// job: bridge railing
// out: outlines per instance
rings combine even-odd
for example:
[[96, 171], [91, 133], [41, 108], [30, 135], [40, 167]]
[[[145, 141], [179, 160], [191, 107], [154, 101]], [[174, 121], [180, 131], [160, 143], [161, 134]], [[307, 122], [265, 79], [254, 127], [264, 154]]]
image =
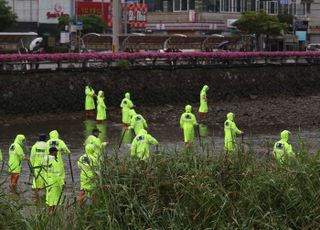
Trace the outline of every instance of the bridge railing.
[[243, 65], [279, 64], [304, 64], [313, 63], [320, 64], [320, 52], [299, 52], [295, 51], [293, 52], [200, 52], [180, 53], [182, 52], [172, 53], [143, 52], [135, 53], [85, 53], [81, 54], [75, 53], [49, 54], [4, 54], [0, 55], [0, 71], [15, 71], [28, 70], [37, 68], [58, 70], [66, 68], [106, 68], [116, 66], [120, 67], [124, 65], [131, 66], [169, 66], [173, 67], [184, 66], [205, 66]]

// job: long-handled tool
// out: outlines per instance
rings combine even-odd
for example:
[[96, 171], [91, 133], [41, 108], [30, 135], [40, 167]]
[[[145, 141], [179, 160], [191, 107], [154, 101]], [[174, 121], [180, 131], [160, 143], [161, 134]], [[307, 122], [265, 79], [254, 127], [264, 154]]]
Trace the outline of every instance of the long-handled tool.
[[73, 192], [74, 200], [74, 204], [76, 204], [75, 188], [74, 176], [72, 167], [71, 158], [70, 154], [68, 154], [69, 165], [70, 169], [72, 182]]
[[199, 131], [200, 127], [198, 125], [196, 128], [196, 132], [198, 137], [199, 143], [203, 151], [203, 147], [202, 140], [200, 134], [200, 129]]
[[120, 149], [124, 138], [125, 134], [127, 130], [127, 128], [125, 128], [121, 136], [119, 143], [118, 150]]

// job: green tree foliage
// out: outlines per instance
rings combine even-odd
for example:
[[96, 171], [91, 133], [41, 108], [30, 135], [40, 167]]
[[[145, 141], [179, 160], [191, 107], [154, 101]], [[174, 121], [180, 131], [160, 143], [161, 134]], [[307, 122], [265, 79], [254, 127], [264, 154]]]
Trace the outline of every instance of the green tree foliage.
[[[83, 27], [82, 34], [91, 33], [101, 33], [104, 31], [105, 25], [101, 17], [97, 15], [85, 15], [83, 16], [79, 16], [77, 19], [82, 21], [83, 23]], [[69, 24], [69, 16], [59, 17], [58, 28], [59, 31], [64, 30], [65, 26]], [[70, 20], [75, 24], [75, 19]]]
[[268, 41], [270, 36], [277, 36], [282, 34], [280, 33], [288, 28], [286, 27], [288, 27], [286, 23], [282, 23], [280, 22], [278, 17], [277, 16], [269, 15], [265, 12], [263, 11], [258, 12], [258, 13], [253, 11], [249, 11], [247, 12], [243, 12], [242, 15], [239, 20], [232, 24], [237, 27], [237, 28], [250, 34], [255, 34], [256, 36], [257, 42], [262, 34], [267, 36], [267, 43]]
[[282, 23], [286, 23], [288, 26], [288, 30], [292, 31], [293, 29], [292, 30], [293, 26], [293, 15], [285, 13], [286, 14], [279, 14], [278, 17], [280, 22]]
[[15, 23], [17, 18], [16, 14], [13, 12], [12, 11], [10, 6], [8, 6], [6, 1], [4, 0], [0, 0], [0, 31], [4, 31], [5, 30]]

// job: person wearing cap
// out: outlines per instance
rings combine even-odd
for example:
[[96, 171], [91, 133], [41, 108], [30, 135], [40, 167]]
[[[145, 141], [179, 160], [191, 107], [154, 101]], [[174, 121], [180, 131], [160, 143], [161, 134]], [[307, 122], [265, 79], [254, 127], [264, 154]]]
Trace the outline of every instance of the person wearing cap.
[[58, 164], [60, 164], [62, 175], [63, 180], [61, 180], [62, 185], [64, 185], [65, 175], [64, 163], [63, 162], [62, 154], [71, 154], [71, 152], [63, 140], [59, 139], [59, 134], [57, 130], [54, 130], [49, 133], [49, 136], [50, 138], [47, 142], [47, 154], [49, 149], [50, 148], [54, 147], [58, 149], [57, 160], [58, 158]]
[[120, 106], [122, 110], [122, 122], [125, 127], [128, 127], [130, 124], [130, 114], [129, 116], [130, 108], [131, 110], [134, 106], [134, 105], [130, 98], [130, 94], [131, 93], [127, 92], [125, 93], [125, 97], [121, 102]]
[[230, 152], [230, 153], [235, 151], [237, 146], [236, 137], [238, 135], [243, 134], [243, 132], [237, 128], [237, 127], [234, 121], [234, 114], [231, 112], [230, 111], [227, 115], [227, 119], [224, 123], [224, 131], [225, 135], [224, 142], [224, 147], [225, 151]]
[[100, 90], [98, 93], [97, 102], [97, 110], [96, 123], [101, 125], [102, 121], [106, 120], [106, 108], [107, 108], [105, 104], [105, 101], [104, 92]]
[[90, 82], [88, 82], [88, 84], [85, 88], [85, 96], [86, 94], [85, 103], [85, 114], [87, 118], [92, 117], [94, 117], [95, 106], [94, 97], [96, 97], [96, 95], [94, 89], [92, 87]]
[[288, 143], [289, 137], [290, 132], [287, 130], [283, 130], [280, 135], [281, 139], [274, 144], [274, 148], [273, 153], [274, 156], [277, 161], [282, 164], [283, 163], [291, 157], [295, 156], [294, 155], [294, 153], [292, 149], [292, 145]]
[[146, 120], [144, 119], [142, 115], [136, 113], [134, 109], [131, 109], [129, 113], [131, 120], [130, 125], [128, 129], [133, 129], [136, 136], [137, 135], [138, 135], [140, 131], [140, 130], [145, 129], [149, 128], [148, 127]]
[[194, 143], [195, 136], [194, 131], [194, 127], [198, 125], [196, 118], [192, 112], [192, 106], [190, 105], [186, 105], [185, 108], [185, 112], [181, 115], [180, 120], [180, 128], [183, 129], [184, 137], [184, 142], [187, 147], [191, 144]]
[[39, 195], [39, 191], [45, 187], [44, 171], [42, 165], [44, 157], [47, 153], [47, 151], [46, 134], [41, 134], [38, 141], [32, 146], [30, 157], [30, 169], [33, 173], [33, 179], [32, 188], [34, 191], [34, 200], [36, 204], [38, 203]]
[[94, 153], [95, 153], [93, 157], [97, 158], [95, 159], [97, 160], [101, 160], [100, 157], [102, 148], [106, 147], [108, 143], [109, 142], [102, 142], [99, 137], [99, 135], [101, 132], [98, 128], [94, 128], [92, 131], [92, 134], [86, 139], [84, 143], [84, 147], [85, 147], [90, 144], [94, 146]]
[[204, 85], [200, 93], [200, 100], [199, 115], [199, 119], [202, 120], [206, 119], [206, 118], [208, 111], [208, 107], [207, 92], [209, 89], [210, 88], [206, 85]]
[[98, 162], [96, 161], [95, 152], [95, 146], [91, 144], [87, 144], [85, 148], [85, 154], [82, 155], [79, 159], [77, 163], [78, 167], [81, 171], [80, 176], [80, 188], [79, 201], [80, 205], [83, 205], [85, 196], [90, 197], [94, 200], [94, 196], [95, 184], [96, 184], [95, 179], [97, 178], [98, 172]]
[[133, 139], [133, 141], [131, 145], [131, 157], [133, 158], [137, 158], [144, 161], [148, 160], [150, 156], [150, 152], [149, 145], [150, 143], [156, 146], [159, 144], [157, 140], [149, 134], [148, 134], [146, 130], [142, 129], [138, 132], [140, 133]]
[[48, 207], [48, 211], [51, 212], [55, 210], [56, 206], [62, 204], [63, 200], [62, 196], [64, 176], [63, 177], [64, 172], [59, 161], [58, 154], [59, 150], [55, 147], [50, 147], [49, 150], [49, 154], [44, 156], [43, 163], [43, 165], [45, 172], [44, 176], [46, 184], [46, 203]]
[[18, 134], [15, 139], [13, 143], [10, 145], [9, 150], [9, 158], [8, 167], [9, 173], [11, 174], [10, 181], [10, 189], [11, 193], [17, 194], [17, 185], [20, 175], [22, 167], [22, 162], [25, 158], [25, 145], [26, 139], [24, 135], [22, 134]]

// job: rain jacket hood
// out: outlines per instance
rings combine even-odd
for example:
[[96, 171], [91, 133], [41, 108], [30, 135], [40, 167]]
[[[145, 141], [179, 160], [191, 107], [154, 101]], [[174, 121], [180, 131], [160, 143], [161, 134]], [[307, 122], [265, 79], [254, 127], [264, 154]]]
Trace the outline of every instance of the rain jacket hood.
[[138, 135], [143, 135], [147, 134], [147, 131], [144, 129], [142, 129], [140, 130]]
[[234, 121], [234, 114], [231, 112], [230, 111], [227, 115], [227, 119], [233, 121]]
[[202, 89], [202, 91], [207, 92], [209, 89], [208, 85], [204, 85]]
[[131, 117], [137, 114], [134, 109], [130, 109], [129, 114], [130, 118]]
[[283, 130], [285, 131], [282, 131], [280, 137], [281, 135], [281, 139], [287, 142], [288, 142], [289, 138], [289, 134], [291, 133], [287, 130]]
[[59, 134], [57, 130], [54, 130], [50, 132], [49, 135], [50, 139], [59, 139]]
[[192, 107], [191, 105], [186, 105], [185, 110], [187, 113], [191, 113]]
[[23, 143], [25, 140], [25, 136], [21, 134], [18, 134], [15, 139], [14, 142], [15, 143], [20, 144], [18, 145], [23, 145]]
[[125, 92], [125, 97], [126, 99], [130, 99], [130, 93], [128, 91], [126, 94]]
[[104, 92], [100, 90], [98, 93], [99, 98], [100, 97], [104, 97]]

